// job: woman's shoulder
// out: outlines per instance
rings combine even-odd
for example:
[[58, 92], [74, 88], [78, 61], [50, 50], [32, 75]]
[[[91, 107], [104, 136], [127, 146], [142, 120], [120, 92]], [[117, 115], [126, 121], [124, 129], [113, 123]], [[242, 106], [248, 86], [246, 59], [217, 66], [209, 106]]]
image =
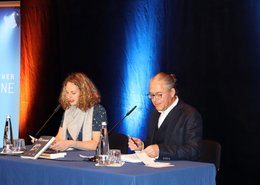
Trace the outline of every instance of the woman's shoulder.
[[105, 108], [101, 105], [99, 104], [98, 104], [94, 106], [93, 115], [94, 120], [96, 120], [99, 124], [100, 122], [100, 126], [101, 126], [101, 122], [106, 121], [107, 121], [107, 116]]
[[106, 112], [105, 108], [100, 104], [96, 104], [95, 106], [94, 104], [94, 112]]

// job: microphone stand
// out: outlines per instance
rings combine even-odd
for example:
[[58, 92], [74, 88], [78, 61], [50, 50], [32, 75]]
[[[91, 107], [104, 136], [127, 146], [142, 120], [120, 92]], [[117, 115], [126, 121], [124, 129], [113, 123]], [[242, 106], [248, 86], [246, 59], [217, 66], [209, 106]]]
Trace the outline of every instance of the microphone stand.
[[[128, 116], [134, 111], [137, 106], [134, 106], [126, 115], [113, 126], [108, 132], [108, 134], [118, 125]], [[93, 157], [88, 159], [88, 161], [97, 162], [98, 158], [98, 156], [97, 155]]]
[[113, 126], [108, 132], [109, 135], [111, 131], [118, 125], [128, 116], [132, 113], [137, 106], [134, 106], [126, 115]]
[[59, 104], [54, 110], [50, 117], [49, 117], [38, 131], [35, 135], [35, 137], [38, 136], [38, 135], [45, 126], [54, 115], [60, 108], [62, 106]]

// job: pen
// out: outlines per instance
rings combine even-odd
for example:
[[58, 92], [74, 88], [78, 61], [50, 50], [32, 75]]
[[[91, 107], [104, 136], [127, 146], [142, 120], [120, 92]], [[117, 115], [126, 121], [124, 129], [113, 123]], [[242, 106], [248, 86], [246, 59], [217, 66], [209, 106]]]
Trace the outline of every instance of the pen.
[[135, 140], [131, 137], [130, 138], [134, 143], [137, 147], [138, 148], [139, 147]]

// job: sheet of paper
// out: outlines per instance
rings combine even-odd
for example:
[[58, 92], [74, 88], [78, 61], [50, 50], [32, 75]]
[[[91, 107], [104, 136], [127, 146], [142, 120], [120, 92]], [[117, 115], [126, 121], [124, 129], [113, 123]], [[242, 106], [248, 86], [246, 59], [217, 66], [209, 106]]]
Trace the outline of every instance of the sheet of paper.
[[175, 166], [173, 164], [164, 162], [155, 162], [153, 163], [145, 166], [147, 166], [155, 168], [157, 168], [170, 167]]
[[156, 159], [150, 157], [144, 152], [138, 152], [140, 153], [136, 153], [137, 157], [147, 166], [156, 168], [169, 167], [174, 166], [174, 165], [170, 163], [161, 162], [157, 162], [153, 161]]
[[127, 162], [134, 163], [138, 163], [142, 162], [137, 156], [135, 153], [133, 154], [122, 154], [121, 156], [121, 160]]
[[136, 152], [137, 157], [146, 165], [149, 165], [155, 163], [154, 158], [150, 158], [145, 152]]

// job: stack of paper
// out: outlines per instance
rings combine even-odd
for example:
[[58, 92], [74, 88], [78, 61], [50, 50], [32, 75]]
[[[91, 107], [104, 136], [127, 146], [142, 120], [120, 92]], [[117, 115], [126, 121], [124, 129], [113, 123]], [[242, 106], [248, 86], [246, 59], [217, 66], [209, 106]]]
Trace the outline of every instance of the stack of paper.
[[157, 168], [168, 167], [174, 166], [173, 164], [164, 162], [157, 162], [156, 163], [155, 158], [148, 157], [146, 153], [142, 151], [143, 152], [137, 152], [133, 154], [123, 154], [122, 157], [121, 155], [122, 161], [133, 163], [143, 162], [146, 166]]
[[133, 154], [122, 154], [121, 156], [121, 160], [125, 162], [135, 163], [139, 163], [142, 162], [137, 156], [135, 153]]
[[164, 162], [155, 162], [155, 160], [154, 159], [149, 157], [146, 153], [142, 151], [143, 152], [136, 153], [137, 157], [147, 166], [157, 168], [167, 167], [174, 166], [173, 164]]

